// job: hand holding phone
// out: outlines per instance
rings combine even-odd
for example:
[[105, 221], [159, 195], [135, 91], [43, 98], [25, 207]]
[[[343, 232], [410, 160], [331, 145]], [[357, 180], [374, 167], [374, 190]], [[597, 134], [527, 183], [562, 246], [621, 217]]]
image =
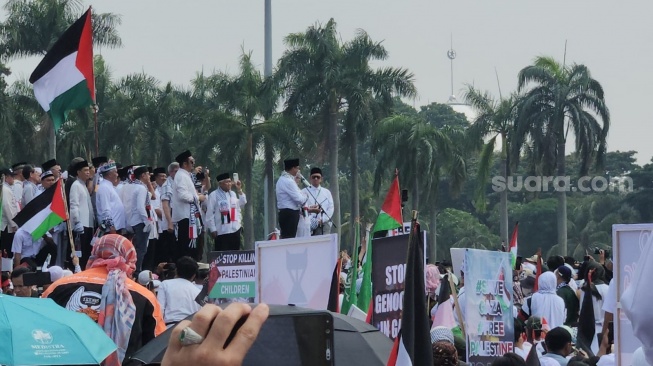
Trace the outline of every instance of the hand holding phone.
[[232, 179], [233, 183], [235, 183], [239, 181], [239, 177], [238, 173], [233, 173], [233, 177]]

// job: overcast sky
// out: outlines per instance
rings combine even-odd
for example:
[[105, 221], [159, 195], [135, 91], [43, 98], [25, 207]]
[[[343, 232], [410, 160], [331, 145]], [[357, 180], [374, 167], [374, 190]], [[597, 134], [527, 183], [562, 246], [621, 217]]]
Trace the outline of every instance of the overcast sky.
[[[446, 102], [450, 94], [450, 65], [447, 56], [451, 33], [457, 57], [454, 63], [454, 91], [458, 97], [467, 82], [498, 95], [495, 66], [498, 72], [501, 89], [504, 95], [516, 89], [518, 71], [539, 55], [552, 56], [562, 61], [567, 40], [567, 63], [582, 63], [588, 66], [594, 76], [604, 87], [612, 118], [608, 142], [610, 150], [636, 150], [639, 164], [648, 163], [653, 155], [652, 131], [649, 103], [653, 103], [653, 71], [653, 28], [650, 24], [653, 2], [646, 0], [622, 2], [603, 0], [553, 1], [494, 0], [490, 1], [376, 0], [272, 0], [273, 63], [281, 56], [284, 50], [283, 38], [289, 33], [302, 31], [316, 22], [326, 23], [333, 16], [344, 41], [350, 39], [358, 29], [364, 29], [375, 41], [382, 41], [389, 52], [389, 59], [383, 64], [407, 68], [414, 73], [419, 95], [414, 104], [418, 106], [433, 102]], [[241, 48], [253, 51], [253, 59], [262, 69], [264, 54], [264, 0], [258, 0], [137, 0], [85, 1], [97, 12], [112, 12], [122, 16], [122, 24], [118, 28], [124, 44], [119, 50], [95, 50], [105, 57], [116, 78], [143, 71], [161, 80], [187, 85], [200, 69], [235, 72]], [[14, 74], [10, 79], [27, 78], [39, 60], [21, 59], [8, 63]], [[6, 18], [6, 13], [0, 9], [0, 18]]]

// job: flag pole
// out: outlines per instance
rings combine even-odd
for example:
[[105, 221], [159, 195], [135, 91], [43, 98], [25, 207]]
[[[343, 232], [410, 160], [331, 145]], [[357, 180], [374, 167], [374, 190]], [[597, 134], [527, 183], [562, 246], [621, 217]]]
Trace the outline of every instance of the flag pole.
[[99, 142], [98, 121], [98, 108], [97, 103], [93, 105], [94, 116], [94, 120], [95, 148], [95, 156], [99, 156]]
[[[63, 197], [64, 206], [67, 216], [67, 226], [70, 248], [71, 246], [71, 258], [77, 257], [76, 256], [75, 247], [74, 243], [74, 239], [72, 229], [70, 222], [70, 214], [65, 190], [65, 186], [64, 185], [61, 189]], [[62, 178], [59, 179], [62, 180]]]

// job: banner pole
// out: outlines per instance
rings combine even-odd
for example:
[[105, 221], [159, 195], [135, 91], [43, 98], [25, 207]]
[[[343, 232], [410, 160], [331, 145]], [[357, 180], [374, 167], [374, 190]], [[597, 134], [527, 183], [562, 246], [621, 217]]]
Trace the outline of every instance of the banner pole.
[[[62, 192], [64, 205], [67, 216], [67, 222], [66, 224], [68, 232], [69, 242], [71, 249], [71, 258], [72, 258], [76, 257], [76, 253], [75, 249], [73, 233], [70, 221], [70, 214], [65, 190], [65, 186], [62, 186], [61, 189]], [[60, 178], [58, 184], [62, 184], [60, 183], [63, 179]]]

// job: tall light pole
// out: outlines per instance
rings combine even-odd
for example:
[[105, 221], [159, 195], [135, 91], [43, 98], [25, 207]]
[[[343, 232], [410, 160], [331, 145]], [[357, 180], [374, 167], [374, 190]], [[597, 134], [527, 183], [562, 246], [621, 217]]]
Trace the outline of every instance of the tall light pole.
[[[271, 77], [272, 73], [272, 50], [271, 41], [272, 37], [271, 16], [271, 0], [265, 0], [264, 31], [264, 77]], [[264, 233], [267, 239], [267, 235], [272, 230], [269, 226], [270, 218], [275, 216], [274, 207], [269, 207], [269, 195], [272, 194], [271, 190], [273, 178], [272, 175], [274, 170], [266, 166], [264, 186]]]

